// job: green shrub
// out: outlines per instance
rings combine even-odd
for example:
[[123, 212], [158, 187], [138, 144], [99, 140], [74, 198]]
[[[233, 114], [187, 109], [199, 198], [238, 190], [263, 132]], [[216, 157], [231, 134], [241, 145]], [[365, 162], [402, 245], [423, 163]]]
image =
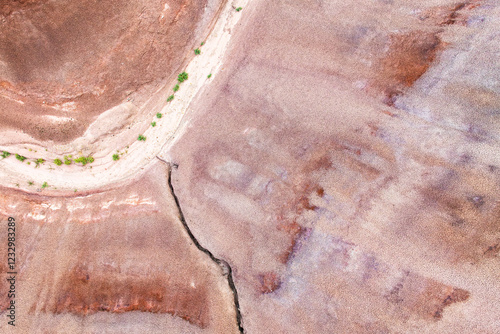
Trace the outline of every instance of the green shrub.
[[119, 154], [113, 154], [113, 160], [116, 161], [120, 159], [120, 158]]
[[180, 86], [177, 84], [173, 87], [173, 91], [176, 92], [179, 90]]
[[94, 162], [94, 158], [91, 156], [86, 157], [82, 156], [81, 156], [73, 161], [75, 161], [75, 163], [81, 163], [85, 166], [86, 164]]
[[44, 159], [40, 158], [39, 158], [35, 160], [36, 166], [37, 167], [39, 167], [39, 165], [44, 163], [45, 161]]
[[49, 187], [48, 186], [47, 182], [44, 182], [42, 185], [42, 189]]
[[244, 8], [240, 7], [237, 7], [239, 8], [236, 8], [237, 13], [238, 12], [242, 10]]
[[167, 102], [171, 102], [174, 98], [174, 95], [170, 95], [167, 99]]
[[211, 78], [212, 74], [210, 73], [207, 77], [207, 78]]
[[158, 119], [162, 118], [162, 114], [161, 113], [157, 113], [156, 116]]
[[206, 42], [201, 42], [200, 46], [203, 46], [205, 43]]
[[155, 127], [156, 126], [156, 122], [154, 120], [151, 124], [152, 127]]
[[27, 159], [27, 158], [18, 154], [14, 155], [16, 156], [16, 159], [22, 162]]
[[183, 72], [179, 74], [178, 77], [178, 81], [182, 83], [183, 82], [187, 80], [188, 78], [188, 74], [185, 72]]
[[1, 154], [2, 158], [6, 158], [11, 155], [10, 153], [6, 151], [2, 151], [2, 156]]
[[145, 141], [146, 139], [147, 138], [143, 135], [141, 133], [138, 137], [138, 140], [141, 141]]
[[31, 186], [35, 183], [32, 181], [28, 181], [28, 185]]
[[201, 53], [200, 48], [199, 50], [198, 48], [194, 50], [195, 55], [200, 55]]
[[56, 158], [55, 160], [54, 158], [54, 162], [57, 166], [61, 166], [63, 163], [60, 159]]

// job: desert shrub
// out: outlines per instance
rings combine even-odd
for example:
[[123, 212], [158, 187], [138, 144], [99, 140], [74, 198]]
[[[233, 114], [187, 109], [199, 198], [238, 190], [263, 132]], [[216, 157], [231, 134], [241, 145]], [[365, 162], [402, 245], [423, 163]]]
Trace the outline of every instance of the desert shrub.
[[195, 55], [200, 55], [201, 54], [201, 50], [197, 48], [197, 49], [194, 50]]
[[180, 86], [177, 84], [173, 87], [173, 91], [176, 92], [179, 90]]
[[141, 141], [145, 141], [146, 139], [147, 138], [143, 135], [141, 133], [138, 137], [138, 140]]
[[161, 113], [157, 113], [156, 116], [158, 119], [162, 118], [162, 114]]
[[120, 159], [120, 158], [119, 154], [113, 154], [113, 160], [116, 161]]
[[61, 160], [57, 158], [53, 160], [55, 161], [54, 162], [57, 166], [61, 166], [63, 164], [62, 160]]
[[2, 151], [2, 156], [1, 154], [2, 158], [6, 158], [11, 155], [10, 153], [6, 151]]
[[152, 128], [153, 127], [155, 127], [157, 123], [154, 121], [151, 123]]
[[185, 72], [183, 72], [179, 74], [178, 77], [178, 81], [182, 83], [183, 82], [187, 80], [188, 78], [188, 74]]
[[27, 158], [18, 154], [14, 155], [16, 156], [16, 159], [22, 162], [25, 162], [23, 161], [27, 159]]
[[167, 99], [167, 102], [169, 102], [173, 100], [174, 99], [174, 95], [170, 95]]

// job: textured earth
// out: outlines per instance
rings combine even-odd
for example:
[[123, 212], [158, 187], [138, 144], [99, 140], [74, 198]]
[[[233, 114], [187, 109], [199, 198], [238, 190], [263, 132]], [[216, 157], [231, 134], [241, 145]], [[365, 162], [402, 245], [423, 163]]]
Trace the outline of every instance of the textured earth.
[[[9, 156], [0, 161], [0, 172], [4, 180], [0, 197], [1, 239], [7, 240], [7, 217], [16, 218], [17, 327], [7, 325], [9, 282], [0, 282], [1, 333], [320, 333], [500, 333], [500, 33], [500, 5], [494, 1], [404, 0], [382, 1], [251, 0], [247, 1], [168, 2], [152, 1], [127, 3], [83, 1], [64, 8], [63, 1], [8, 1], [1, 5], [0, 60], [2, 91], [0, 150], [24, 153], [31, 165]], [[54, 166], [49, 160], [58, 155], [92, 152], [96, 159], [90, 166]], [[165, 102], [178, 74], [185, 69], [190, 77], [170, 104]], [[40, 121], [57, 112], [57, 117], [75, 117], [71, 131]], [[0, 271], [7, 277], [7, 246], [0, 249]], [[57, 7], [64, 15], [45, 16], [46, 25], [34, 18]], [[145, 132], [158, 109], [168, 116], [157, 120], [158, 126]], [[48, 159], [41, 165], [34, 163], [35, 151]], [[46, 40], [32, 37], [31, 23]], [[42, 135], [29, 121], [51, 130]], [[109, 154], [126, 149], [117, 162]], [[113, 121], [118, 109], [130, 115]], [[101, 94], [92, 93], [101, 84], [107, 87]], [[85, 29], [101, 30], [99, 39]], [[146, 133], [146, 142], [137, 141], [138, 133]], [[53, 31], [60, 21], [70, 26]], [[26, 54], [23, 48], [35, 48], [39, 51]], [[90, 53], [102, 52], [98, 62]], [[75, 47], [84, 44], [88, 54]], [[89, 27], [76, 29], [77, 22]], [[201, 55], [192, 53], [200, 45]]]

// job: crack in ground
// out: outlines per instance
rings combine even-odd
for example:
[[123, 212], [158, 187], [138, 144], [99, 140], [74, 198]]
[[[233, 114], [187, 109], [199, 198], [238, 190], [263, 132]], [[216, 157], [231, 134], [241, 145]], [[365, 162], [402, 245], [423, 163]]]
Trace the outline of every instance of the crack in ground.
[[236, 319], [239, 330], [241, 334], [245, 333], [244, 329], [242, 325], [242, 319], [239, 302], [238, 293], [233, 279], [232, 270], [231, 266], [224, 260], [220, 259], [216, 257], [207, 249], [201, 245], [192, 232], [187, 223], [183, 212], [181, 208], [179, 200], [175, 193], [175, 191], [172, 182], [172, 171], [174, 168], [178, 168], [178, 164], [172, 164], [164, 160], [159, 157], [156, 157], [161, 161], [166, 164], [170, 166], [168, 173], [168, 184], [178, 210], [180, 220], [189, 236], [191, 240], [199, 250], [208, 255], [213, 262], [214, 262], [221, 268], [224, 275], [228, 279], [228, 284], [233, 294], [236, 314]]

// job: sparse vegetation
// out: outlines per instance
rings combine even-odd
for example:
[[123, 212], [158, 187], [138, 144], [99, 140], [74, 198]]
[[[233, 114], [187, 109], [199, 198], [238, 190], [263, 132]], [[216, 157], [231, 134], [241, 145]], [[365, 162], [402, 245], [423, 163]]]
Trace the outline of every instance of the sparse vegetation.
[[86, 157], [82, 156], [80, 156], [73, 161], [76, 163], [82, 163], [83, 166], [87, 165], [86, 164], [94, 162], [94, 158], [91, 156]]
[[156, 122], [154, 120], [151, 124], [152, 127], [155, 127], [156, 126]]
[[36, 166], [37, 169], [40, 165], [41, 163], [42, 165], [45, 161], [44, 159], [40, 158], [39, 158], [35, 160]]
[[46, 182], [45, 181], [42, 185], [42, 189], [44, 189], [48, 187], [48, 183]]
[[35, 183], [32, 181], [28, 181], [28, 185], [31, 186]]
[[198, 48], [194, 50], [195, 55], [200, 55], [201, 54], [201, 50]]
[[238, 12], [242, 10], [244, 8], [240, 7], [237, 7], [239, 8], [236, 8], [237, 13]]
[[176, 92], [179, 90], [180, 86], [177, 84], [173, 87], [173, 91]]
[[14, 155], [16, 156], [16, 159], [22, 162], [25, 162], [23, 161], [27, 159], [27, 158], [18, 154]]
[[120, 158], [119, 154], [113, 154], [113, 160], [116, 161], [120, 159]]
[[55, 160], [54, 158], [54, 162], [57, 166], [61, 166], [63, 163], [60, 159], [56, 158]]
[[207, 78], [209, 78], [207, 79], [211, 78], [212, 74], [210, 74], [212, 73], [208, 74]]
[[201, 42], [200, 46], [203, 46], [205, 43], [206, 42]]
[[171, 102], [174, 98], [174, 95], [170, 95], [167, 99], [167, 102]]
[[161, 113], [157, 113], [156, 116], [158, 119], [162, 118], [162, 114]]
[[146, 139], [147, 138], [143, 135], [141, 133], [138, 137], [138, 140], [141, 141], [145, 141]]
[[183, 72], [179, 74], [178, 77], [178, 81], [181, 83], [187, 80], [188, 78], [188, 73], [184, 72]]
[[1, 154], [2, 158], [6, 158], [11, 155], [10, 153], [6, 151], [2, 151], [2, 156]]
[[69, 156], [64, 156], [64, 164], [67, 165], [71, 165], [72, 163], [72, 155], [67, 155]]

